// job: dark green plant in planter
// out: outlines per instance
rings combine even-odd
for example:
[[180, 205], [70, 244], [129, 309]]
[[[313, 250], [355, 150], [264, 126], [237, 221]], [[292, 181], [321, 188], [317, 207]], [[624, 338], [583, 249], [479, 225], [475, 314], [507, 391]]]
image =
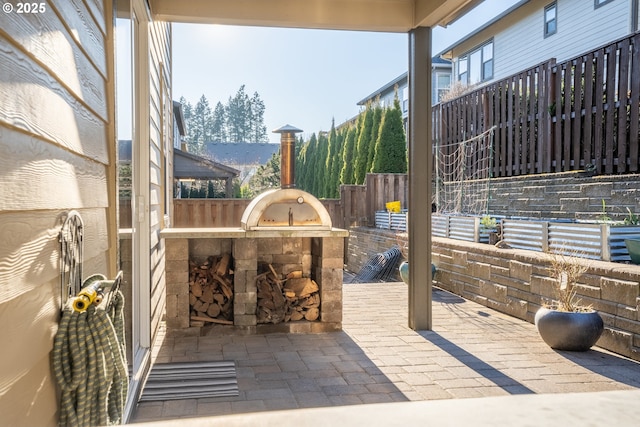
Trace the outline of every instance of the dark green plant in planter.
[[[640, 264], [640, 239], [625, 239], [625, 245], [629, 254], [632, 264]], [[640, 224], [640, 217], [634, 213], [627, 207], [628, 214], [626, 218], [625, 216], [624, 223], [626, 225], [636, 225]]]
[[625, 239], [625, 245], [629, 254], [632, 264], [640, 264], [640, 239]]
[[541, 307], [535, 315], [535, 324], [541, 337], [550, 347], [558, 350], [577, 351], [585, 351], [591, 348], [598, 340], [604, 329], [603, 320], [597, 312], [590, 307], [584, 307], [576, 297], [576, 283], [582, 275], [588, 268], [587, 260], [558, 253], [550, 254], [551, 275], [555, 282], [556, 299], [547, 306]]

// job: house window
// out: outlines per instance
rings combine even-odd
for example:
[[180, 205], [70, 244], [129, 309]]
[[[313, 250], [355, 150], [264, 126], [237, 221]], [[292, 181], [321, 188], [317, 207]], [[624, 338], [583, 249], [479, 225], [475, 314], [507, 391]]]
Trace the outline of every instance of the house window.
[[546, 37], [555, 34], [557, 30], [557, 6], [555, 2], [545, 7], [544, 12], [544, 36]]
[[493, 78], [493, 40], [487, 43], [463, 56], [458, 59], [458, 80], [462, 82], [462, 83], [473, 84]]
[[458, 77], [459, 81], [467, 83], [468, 79], [468, 57], [464, 56], [466, 57], [461, 57], [458, 62]]
[[489, 43], [482, 47], [482, 72], [483, 80], [487, 80], [493, 78], [493, 43]]
[[594, 0], [594, 9], [596, 9], [600, 7], [613, 1], [614, 0]]
[[408, 108], [408, 87], [404, 87], [402, 91], [402, 112], [407, 112]]
[[437, 73], [436, 78], [436, 84], [437, 96], [436, 103], [441, 101], [442, 97], [449, 91], [451, 84], [451, 75], [447, 73]]

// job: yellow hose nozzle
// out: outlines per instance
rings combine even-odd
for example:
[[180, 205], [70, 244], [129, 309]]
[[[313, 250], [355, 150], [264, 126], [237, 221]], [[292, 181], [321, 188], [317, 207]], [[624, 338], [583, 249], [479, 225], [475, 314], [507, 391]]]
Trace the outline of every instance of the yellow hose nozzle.
[[73, 307], [76, 312], [84, 312], [91, 305], [92, 301], [90, 298], [84, 295], [78, 295], [73, 302]]
[[101, 280], [95, 280], [85, 287], [79, 292], [77, 297], [73, 300], [73, 307], [76, 312], [82, 312], [86, 311], [89, 306], [94, 303], [99, 304], [102, 299], [101, 284]]

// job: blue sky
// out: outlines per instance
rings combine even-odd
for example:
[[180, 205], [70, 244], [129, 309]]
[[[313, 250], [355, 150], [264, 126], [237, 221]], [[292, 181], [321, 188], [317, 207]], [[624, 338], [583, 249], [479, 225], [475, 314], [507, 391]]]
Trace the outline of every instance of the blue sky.
[[[408, 62], [408, 34], [312, 30], [185, 24], [173, 24], [173, 96], [177, 101], [182, 95], [194, 105], [204, 93], [213, 108], [218, 101], [225, 104], [230, 96], [234, 95], [243, 83], [249, 96], [257, 91], [266, 106], [265, 121], [271, 142], [278, 142], [278, 136], [270, 131], [288, 123], [304, 130], [303, 136], [308, 137], [311, 133], [330, 129], [332, 117], [338, 124], [358, 114], [357, 102], [406, 71]], [[446, 29], [439, 27], [433, 29], [433, 53], [437, 53], [518, 1], [516, 0], [486, 0], [474, 10]], [[120, 120], [119, 139], [129, 138], [125, 120]], [[121, 64], [128, 66], [123, 58]]]

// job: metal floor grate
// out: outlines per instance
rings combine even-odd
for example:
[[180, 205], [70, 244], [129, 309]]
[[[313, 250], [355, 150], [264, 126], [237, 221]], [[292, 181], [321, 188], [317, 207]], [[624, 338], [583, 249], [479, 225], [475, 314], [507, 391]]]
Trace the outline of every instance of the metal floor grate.
[[216, 361], [212, 362], [189, 362], [158, 364], [153, 366], [143, 390], [140, 401], [159, 401], [214, 397], [235, 396], [239, 395], [235, 365], [234, 361]]
[[383, 253], [379, 253], [372, 257], [361, 269], [356, 276], [352, 279], [351, 283], [383, 282], [388, 280], [396, 271], [398, 264], [402, 257], [402, 254], [398, 246], [394, 246]]

